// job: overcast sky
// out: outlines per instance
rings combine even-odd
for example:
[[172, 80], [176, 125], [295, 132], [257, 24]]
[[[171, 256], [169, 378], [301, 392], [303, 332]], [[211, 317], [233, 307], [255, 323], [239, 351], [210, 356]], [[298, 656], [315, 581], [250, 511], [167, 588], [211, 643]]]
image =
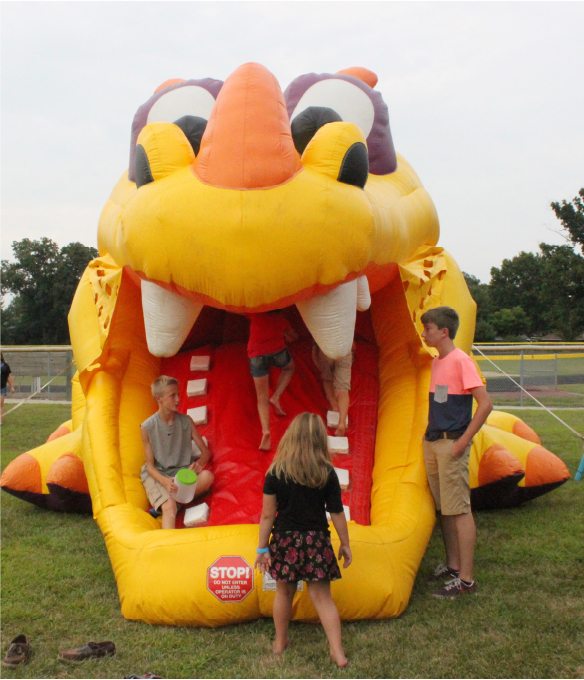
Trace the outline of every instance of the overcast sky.
[[584, 184], [584, 3], [305, 2], [1, 2], [2, 61], [2, 258], [11, 257], [11, 241], [48, 236], [62, 246], [74, 240], [96, 246], [99, 213], [119, 177], [127, 167], [133, 113], [166, 79], [212, 77], [223, 80], [241, 64], [254, 60], [268, 67], [284, 89], [293, 78], [307, 72], [334, 72], [357, 64], [375, 71], [388, 108], [395, 147], [413, 166], [436, 204], [441, 225], [440, 244], [453, 254], [462, 269], [488, 282], [491, 268], [524, 250], [535, 251], [541, 241], [557, 244], [565, 242], [557, 232], [559, 224], [549, 206], [551, 201], [573, 198]]

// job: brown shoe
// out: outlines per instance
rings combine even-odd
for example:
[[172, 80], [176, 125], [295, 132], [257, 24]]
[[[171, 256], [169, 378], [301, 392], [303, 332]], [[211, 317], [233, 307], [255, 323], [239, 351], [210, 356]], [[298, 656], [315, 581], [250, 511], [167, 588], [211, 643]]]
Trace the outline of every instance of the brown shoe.
[[101, 658], [107, 656], [113, 656], [115, 653], [115, 645], [112, 641], [97, 642], [90, 642], [80, 648], [76, 648], [64, 650], [60, 650], [58, 654], [58, 660], [69, 663], [78, 663], [93, 658]]
[[3, 660], [3, 665], [12, 668], [27, 662], [30, 658], [32, 651], [28, 639], [25, 635], [21, 634], [14, 638], [10, 644], [10, 645]]

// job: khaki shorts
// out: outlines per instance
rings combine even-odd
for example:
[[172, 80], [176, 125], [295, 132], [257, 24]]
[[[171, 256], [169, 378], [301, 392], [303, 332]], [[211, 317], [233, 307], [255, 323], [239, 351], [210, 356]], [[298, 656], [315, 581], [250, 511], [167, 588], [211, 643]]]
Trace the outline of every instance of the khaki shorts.
[[351, 370], [353, 359], [353, 354], [352, 352], [338, 360], [333, 360], [327, 357], [321, 352], [317, 350], [316, 357], [316, 365], [320, 372], [321, 378], [324, 382], [333, 382], [335, 389], [340, 390], [340, 389], [351, 390]]
[[472, 441], [459, 459], [452, 455], [453, 440], [445, 439], [440, 439], [433, 442], [423, 440], [423, 448], [427, 477], [436, 508], [444, 515], [452, 515], [471, 513], [469, 475], [469, 458]]
[[[152, 506], [155, 510], [159, 510], [160, 506], [170, 499], [168, 492], [162, 484], [149, 475], [143, 481], [143, 485], [147, 494], [147, 496]], [[177, 503], [177, 507], [181, 508], [181, 505]]]

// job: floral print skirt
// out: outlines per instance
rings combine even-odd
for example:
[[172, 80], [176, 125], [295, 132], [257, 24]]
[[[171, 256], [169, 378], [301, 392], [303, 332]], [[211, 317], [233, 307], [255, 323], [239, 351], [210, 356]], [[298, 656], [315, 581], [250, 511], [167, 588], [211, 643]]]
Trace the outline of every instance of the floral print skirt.
[[277, 581], [291, 582], [324, 580], [333, 581], [341, 578], [341, 574], [331, 542], [330, 536], [324, 531], [280, 531], [272, 534], [269, 547], [272, 563], [269, 572], [272, 577]]

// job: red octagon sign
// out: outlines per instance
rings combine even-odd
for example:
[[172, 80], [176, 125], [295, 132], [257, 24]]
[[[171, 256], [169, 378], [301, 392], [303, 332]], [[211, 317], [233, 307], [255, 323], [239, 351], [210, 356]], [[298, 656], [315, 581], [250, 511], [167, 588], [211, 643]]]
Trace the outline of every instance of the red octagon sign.
[[241, 601], [253, 590], [254, 584], [254, 572], [252, 567], [240, 556], [222, 556], [215, 561], [207, 570], [207, 588], [212, 593], [222, 602], [237, 602]]

